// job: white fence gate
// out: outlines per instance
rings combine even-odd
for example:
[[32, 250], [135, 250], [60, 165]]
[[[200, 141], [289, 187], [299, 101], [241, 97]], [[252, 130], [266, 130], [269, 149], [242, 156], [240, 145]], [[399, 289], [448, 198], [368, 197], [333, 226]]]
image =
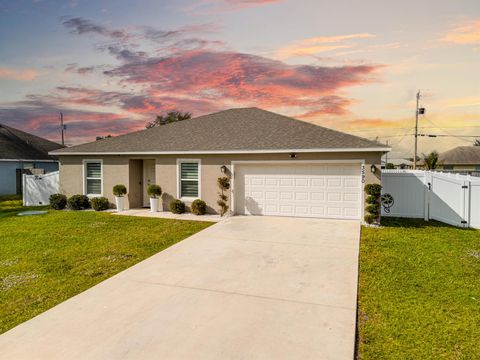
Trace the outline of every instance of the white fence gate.
[[58, 171], [40, 175], [24, 175], [23, 182], [23, 202], [24, 206], [33, 206], [48, 205], [50, 195], [54, 194], [59, 192], [59, 172]]
[[390, 216], [420, 218], [438, 220], [455, 226], [480, 228], [480, 179], [464, 175], [414, 170], [382, 170], [382, 191], [384, 202], [382, 208], [382, 216]]

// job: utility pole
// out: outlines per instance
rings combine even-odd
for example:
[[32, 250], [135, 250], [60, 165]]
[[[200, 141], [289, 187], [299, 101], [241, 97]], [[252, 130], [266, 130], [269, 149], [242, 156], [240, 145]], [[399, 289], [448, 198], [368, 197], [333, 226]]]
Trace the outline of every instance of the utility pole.
[[63, 114], [61, 111], [60, 116], [61, 133], [61, 142], [63, 146], [64, 144], [64, 132], [66, 128], [66, 125], [64, 125], [63, 118]]
[[415, 121], [415, 128], [414, 151], [414, 156], [413, 169], [416, 169], [417, 161], [417, 152], [418, 132], [418, 126], [419, 106], [419, 100], [421, 96], [420, 91], [421, 90], [419, 90], [416, 95], [416, 102]]
[[[386, 152], [385, 155], [385, 169], [387, 169], [388, 161], [388, 152]], [[388, 148], [388, 140], [386, 140], [386, 144]]]

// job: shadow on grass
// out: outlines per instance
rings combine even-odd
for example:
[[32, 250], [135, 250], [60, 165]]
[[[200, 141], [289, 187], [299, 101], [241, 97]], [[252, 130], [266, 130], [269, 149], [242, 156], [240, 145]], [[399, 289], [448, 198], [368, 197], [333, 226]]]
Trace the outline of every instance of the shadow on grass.
[[403, 218], [393, 217], [383, 217], [381, 220], [381, 226], [391, 228], [448, 228], [452, 229], [452, 228], [460, 230], [469, 231], [475, 231], [475, 229], [467, 228], [461, 228], [434, 220], [426, 221], [422, 219]]

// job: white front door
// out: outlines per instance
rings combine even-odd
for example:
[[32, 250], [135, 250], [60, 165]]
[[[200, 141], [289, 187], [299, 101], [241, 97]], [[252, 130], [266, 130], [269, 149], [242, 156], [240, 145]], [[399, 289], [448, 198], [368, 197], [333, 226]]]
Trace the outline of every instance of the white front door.
[[149, 197], [147, 191], [148, 186], [152, 184], [155, 184], [155, 160], [143, 160], [143, 204], [146, 208], [150, 206], [149, 201]]
[[295, 163], [284, 164], [274, 163], [257, 163], [253, 164], [235, 164], [234, 193], [235, 214], [310, 217], [348, 219], [360, 219], [362, 214], [361, 163], [343, 164]]

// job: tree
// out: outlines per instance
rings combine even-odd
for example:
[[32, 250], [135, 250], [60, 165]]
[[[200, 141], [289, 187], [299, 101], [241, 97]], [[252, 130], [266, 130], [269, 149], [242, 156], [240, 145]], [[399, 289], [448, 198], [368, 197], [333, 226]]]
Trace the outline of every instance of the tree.
[[428, 154], [423, 154], [423, 159], [425, 166], [426, 169], [429, 170], [433, 170], [437, 168], [439, 155], [437, 151], [433, 151]]
[[96, 141], [97, 141], [105, 139], [110, 138], [113, 136], [109, 134], [110, 135], [104, 136], [96, 136]]
[[175, 110], [171, 111], [170, 111], [165, 115], [158, 115], [154, 121], [147, 123], [146, 128], [151, 128], [168, 124], [169, 123], [186, 120], [191, 118], [192, 117], [192, 113], [187, 112], [183, 113], [179, 111]]
[[480, 146], [480, 139], [475, 139], [473, 146]]
[[392, 163], [386, 163], [385, 168], [388, 169], [394, 169], [396, 168], [394, 164]]

